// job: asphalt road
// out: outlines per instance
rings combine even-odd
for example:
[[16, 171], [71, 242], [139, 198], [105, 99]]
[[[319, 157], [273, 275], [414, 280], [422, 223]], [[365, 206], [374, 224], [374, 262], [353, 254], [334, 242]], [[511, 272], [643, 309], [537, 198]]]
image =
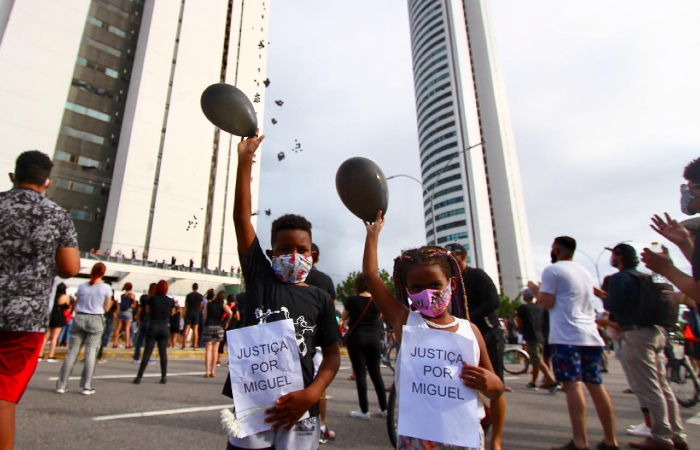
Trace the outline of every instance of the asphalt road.
[[[169, 362], [169, 376], [167, 385], [159, 384], [159, 365], [150, 365], [140, 386], [131, 384], [138, 367], [129, 361], [112, 360], [98, 366], [93, 386], [97, 394], [90, 396], [81, 396], [77, 379], [71, 380], [67, 394], [59, 395], [54, 392], [55, 382], [61, 363], [41, 362], [17, 410], [17, 428], [16, 449], [226, 449], [226, 437], [219, 424], [219, 410], [229, 404], [229, 399], [220, 394], [227, 368], [223, 366], [215, 379], [204, 378], [204, 360], [173, 360]], [[508, 411], [504, 439], [504, 449], [548, 449], [555, 445], [562, 445], [570, 439], [570, 427], [563, 393], [551, 396], [541, 391], [533, 392], [525, 389], [526, 377], [508, 377], [506, 383], [515, 391], [507, 394]], [[385, 420], [374, 417], [369, 421], [362, 421], [348, 417], [349, 412], [358, 408], [355, 385], [347, 379], [350, 374], [349, 358], [343, 357], [340, 371], [329, 392], [327, 423], [337, 434], [337, 438], [321, 448], [356, 449], [386, 449], [390, 447]], [[624, 429], [641, 421], [635, 396], [621, 393], [626, 384], [618, 363], [612, 360], [611, 373], [604, 378], [614, 403], [620, 440], [623, 444], [635, 439], [624, 435]], [[700, 406], [682, 410], [691, 445], [700, 442]], [[589, 399], [588, 424], [591, 447], [602, 439], [602, 430]], [[370, 409], [376, 412], [377, 402], [370, 383]], [[121, 415], [152, 411], [152, 416], [129, 417]], [[391, 382], [392, 374], [388, 369], [383, 369], [386, 384]], [[77, 363], [73, 375], [78, 377], [83, 364]], [[184, 408], [197, 408], [187, 412], [176, 411]], [[687, 422], [695, 415], [695, 424]]]

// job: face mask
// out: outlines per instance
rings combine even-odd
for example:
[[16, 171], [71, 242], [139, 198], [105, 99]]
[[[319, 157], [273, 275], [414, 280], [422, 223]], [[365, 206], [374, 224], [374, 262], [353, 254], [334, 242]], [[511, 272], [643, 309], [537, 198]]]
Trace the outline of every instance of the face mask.
[[303, 283], [311, 270], [313, 263], [312, 255], [306, 256], [299, 254], [289, 254], [287, 255], [271, 256], [273, 270], [278, 279], [286, 283], [293, 283], [291, 284]]
[[558, 259], [556, 254], [553, 249], [550, 253], [551, 262], [554, 263], [556, 263]]
[[684, 214], [688, 215], [692, 215], [696, 214], [689, 210], [689, 205], [695, 198], [687, 184], [683, 184], [681, 187], [681, 210]]
[[452, 293], [450, 284], [448, 284], [446, 288], [442, 290], [427, 289], [415, 294], [408, 293], [409, 298], [411, 299], [412, 303], [421, 314], [430, 317], [436, 317], [442, 314], [447, 308], [451, 300]]

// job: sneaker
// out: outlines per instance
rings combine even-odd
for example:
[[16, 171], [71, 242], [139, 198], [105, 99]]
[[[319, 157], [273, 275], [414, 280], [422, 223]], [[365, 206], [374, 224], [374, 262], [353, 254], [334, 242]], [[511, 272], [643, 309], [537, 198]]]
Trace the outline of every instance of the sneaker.
[[328, 441], [328, 437], [327, 439], [323, 433], [319, 436], [319, 443], [322, 444], [326, 444]]
[[95, 389], [93, 388], [90, 389], [86, 388], [82, 390], [82, 395], [91, 395], [95, 393]]
[[46, 359], [46, 362], [53, 363], [55, 363], [59, 361], [58, 359], [54, 358], [53, 358]]
[[133, 359], [132, 363], [135, 364], [140, 364], [140, 359]]
[[133, 384], [140, 384], [141, 380], [141, 379], [142, 378], [137, 376], [133, 381]]
[[387, 417], [387, 411], [379, 410], [376, 413], [377, 417], [381, 418], [383, 419]]
[[335, 439], [336, 435], [335, 432], [326, 428], [325, 430], [322, 430], [322, 435], [326, 437], [327, 439], [331, 440]]
[[42, 357], [39, 357], [38, 360], [40, 362], [42, 362], [46, 360]]
[[604, 440], [598, 443], [595, 448], [598, 450], [620, 450], [619, 446], [610, 445], [606, 444]]
[[356, 410], [358, 411], [353, 411], [350, 413], [350, 417], [363, 420], [367, 420], [367, 422], [370, 418], [370, 413], [364, 413], [360, 410]]
[[527, 389], [536, 391], [539, 390], [539, 389], [536, 384], [532, 383], [528, 383], [526, 386]]
[[641, 423], [639, 424], [631, 426], [626, 429], [626, 433], [633, 436], [644, 437], [651, 437], [651, 428], [647, 427], [645, 423]]
[[561, 391], [561, 385], [557, 384], [549, 388], [548, 394], [551, 395], [555, 395], [560, 389]]
[[149, 359], [148, 361], [149, 362], [147, 363], [151, 365], [156, 363], [157, 362], [153, 359]]
[[101, 358], [97, 360], [97, 363], [102, 364], [106, 363], [107, 361], [107, 359], [103, 358]]
[[56, 388], [56, 393], [59, 394], [65, 394], [67, 391], [67, 389], [63, 388], [58, 388], [57, 390]]

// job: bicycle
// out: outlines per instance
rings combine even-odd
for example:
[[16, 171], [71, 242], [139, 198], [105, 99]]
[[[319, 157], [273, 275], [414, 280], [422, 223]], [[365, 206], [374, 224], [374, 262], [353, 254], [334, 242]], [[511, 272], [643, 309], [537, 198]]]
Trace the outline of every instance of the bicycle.
[[519, 345], [506, 345], [506, 348], [504, 352], [503, 359], [504, 370], [511, 375], [519, 375], [527, 372], [530, 366], [530, 358], [528, 353]]
[[700, 401], [700, 382], [691, 365], [687, 355], [678, 356], [672, 343], [685, 344], [685, 339], [674, 339], [669, 336], [665, 350], [667, 359], [666, 368], [667, 378], [676, 398], [678, 403], [682, 406], [688, 408], [692, 407]]
[[395, 372], [396, 358], [397, 358], [398, 350], [395, 337], [393, 330], [386, 329], [386, 323], [383, 328], [383, 336], [381, 342], [381, 362], [393, 372]]

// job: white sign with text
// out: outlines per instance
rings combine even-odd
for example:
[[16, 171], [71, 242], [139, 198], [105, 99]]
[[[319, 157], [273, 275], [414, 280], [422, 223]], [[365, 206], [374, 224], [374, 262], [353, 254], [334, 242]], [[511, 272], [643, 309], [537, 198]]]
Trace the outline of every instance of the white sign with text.
[[458, 446], [474, 448], [480, 448], [480, 439], [477, 396], [476, 391], [465, 386], [460, 376], [464, 361], [471, 365], [476, 365], [473, 341], [463, 336], [454, 333], [411, 326], [403, 326], [400, 356], [399, 405], [398, 434]]
[[291, 319], [265, 323], [239, 329], [226, 331], [229, 355], [229, 369], [236, 415], [241, 425], [240, 438], [272, 429], [272, 423], [265, 423], [265, 407], [273, 406], [278, 398], [288, 393], [304, 389], [299, 352], [297, 347], [294, 324]]

